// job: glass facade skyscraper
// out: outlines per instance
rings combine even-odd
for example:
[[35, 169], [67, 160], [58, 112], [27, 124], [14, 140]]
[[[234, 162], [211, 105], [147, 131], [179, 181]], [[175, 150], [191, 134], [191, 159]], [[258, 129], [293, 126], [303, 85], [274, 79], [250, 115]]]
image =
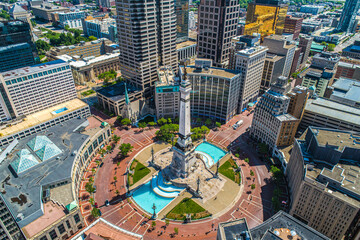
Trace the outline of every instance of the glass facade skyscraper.
[[288, 8], [288, 5], [280, 3], [282, 1], [270, 0], [256, 0], [253, 2], [249, 3], [247, 11], [245, 30], [245, 35], [251, 35], [254, 33], [261, 33], [261, 39], [272, 34], [282, 35], [284, 28], [285, 21]]
[[189, 1], [187, 0], [175, 0], [175, 11], [177, 22], [177, 42], [183, 42], [188, 40], [189, 19]]
[[342, 14], [340, 19], [339, 24], [337, 28], [338, 31], [350, 33], [355, 31], [356, 14], [359, 9], [360, 5], [360, 1], [358, 0], [347, 0], [344, 7], [342, 11]]

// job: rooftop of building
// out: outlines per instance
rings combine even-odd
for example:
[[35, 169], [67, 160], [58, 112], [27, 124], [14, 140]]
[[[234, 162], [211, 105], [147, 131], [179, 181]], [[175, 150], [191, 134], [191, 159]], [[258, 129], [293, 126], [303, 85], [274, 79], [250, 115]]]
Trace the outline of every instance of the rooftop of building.
[[57, 60], [49, 62], [31, 66], [29, 66], [8, 71], [0, 73], [4, 78], [5, 80], [10, 79], [17, 77], [23, 76], [24, 75], [26, 76], [33, 73], [41, 72], [45, 70], [51, 69], [55, 67], [57, 66], [55, 65], [67, 65], [65, 61], [58, 59], [60, 60]]
[[[343, 67], [356, 69], [354, 68], [360, 68], [360, 63], [355, 63], [355, 62], [353, 63], [341, 61], [338, 63], [338, 67]], [[343, 60], [342, 58], [341, 60]]]
[[125, 230], [109, 222], [102, 218], [100, 218], [94, 222], [72, 238], [73, 239], [77, 239], [96, 240], [101, 239], [122, 240], [138, 240], [143, 238], [143, 236], [142, 235], [133, 233]]
[[346, 78], [339, 78], [332, 86], [334, 89], [332, 95], [352, 101], [359, 103], [360, 103], [360, 81], [355, 80]]
[[198, 44], [195, 42], [197, 41], [188, 40], [187, 41], [179, 43], [176, 44], [176, 48], [179, 49], [187, 47]]
[[[87, 104], [79, 99], [77, 98], [66, 102], [46, 109], [26, 116], [18, 123], [12, 124], [6, 123], [8, 125], [1, 126], [0, 133], [3, 137], [17, 133], [33, 126], [40, 125], [38, 124], [44, 123], [58, 117], [69, 113], [76, 110], [87, 106]], [[65, 111], [56, 114], [55, 111], [61, 109], [66, 109]]]
[[[44, 214], [42, 209], [43, 205], [42, 199], [43, 191], [55, 183], [61, 183], [51, 188], [50, 197], [51, 200], [55, 200], [64, 207], [75, 200], [72, 191], [63, 186], [72, 182], [72, 167], [77, 154], [84, 143], [97, 132], [101, 130], [101, 122], [92, 117], [87, 119], [75, 118], [58, 125], [56, 125], [34, 135], [29, 136], [18, 141], [16, 145], [11, 144], [7, 146], [11, 151], [3, 160], [0, 166], [0, 181], [4, 183], [0, 188], [0, 192], [2, 197], [10, 209], [14, 217], [18, 219], [18, 223], [21, 228], [36, 220]], [[64, 195], [64, 193], [72, 194], [67, 197], [58, 195]], [[61, 193], [51, 195], [55, 191], [61, 191]], [[44, 225], [48, 224], [45, 217]], [[91, 125], [91, 130], [87, 127]], [[61, 214], [55, 214], [61, 217]], [[31, 233], [31, 228], [28, 229]]]
[[[274, 239], [298, 239], [296, 240], [305, 239], [331, 240], [330, 239], [312, 228], [293, 217], [289, 214], [286, 213], [281, 210], [261, 224], [255, 227], [250, 230], [253, 240]], [[264, 238], [264, 236], [267, 237], [267, 234], [271, 235], [272, 238]]]
[[266, 51], [269, 49], [265, 46], [253, 46], [255, 47], [246, 48], [236, 52], [237, 55], [242, 55], [251, 56], [259, 53], [265, 51]]
[[93, 56], [80, 59], [80, 60], [75, 56], [64, 55], [56, 56], [59, 60], [60, 59], [65, 62], [68, 62], [72, 67], [79, 68], [87, 66], [101, 62], [105, 61], [119, 58], [120, 53], [119, 50], [114, 50], [113, 53], [108, 53], [97, 57]]
[[24, 234], [27, 238], [30, 238], [34, 236], [38, 233], [40, 232], [66, 215], [65, 213], [66, 209], [62, 206], [51, 201], [48, 202], [43, 204], [44, 212], [44, 214], [40, 217], [34, 221], [22, 228], [22, 230]]
[[269, 61], [275, 62], [284, 58], [286, 57], [284, 56], [282, 56], [270, 53], [267, 53], [266, 56], [266, 60]]
[[277, 118], [277, 119], [282, 122], [291, 121], [297, 121], [298, 119], [293, 116], [289, 114], [283, 114], [275, 117]]
[[234, 70], [225, 69], [221, 68], [212, 67], [204, 68], [196, 68], [196, 66], [187, 66], [186, 69], [187, 73], [190, 74], [209, 75], [225, 78], [227, 78], [231, 79], [236, 76], [240, 74], [238, 71]]
[[50, 4], [43, 4], [39, 5], [33, 6], [30, 8], [35, 9], [47, 11], [63, 11], [65, 10], [70, 11], [70, 9], [65, 7], [52, 5]]
[[339, 62], [340, 60], [340, 55], [336, 53], [324, 52], [323, 50], [323, 52], [315, 54], [313, 58], [323, 59], [328, 61], [335, 62]]
[[[332, 164], [321, 159], [316, 159], [312, 153], [308, 149], [308, 145], [305, 140], [305, 136], [309, 133], [313, 134], [317, 143], [321, 147], [325, 147], [333, 149], [342, 153], [351, 149], [360, 150], [360, 135], [357, 133], [327, 128], [309, 127], [297, 141], [299, 143], [304, 159], [305, 174], [307, 178], [314, 181], [313, 183], [317, 185], [325, 191], [357, 207], [360, 207], [360, 165], [355, 162], [354, 159], [340, 159], [340, 162], [336, 164]], [[334, 182], [338, 185], [332, 183]]]
[[137, 88], [134, 86], [129, 84], [125, 84], [125, 82], [121, 82], [107, 87], [103, 87], [98, 90], [97, 89], [97, 93], [102, 95], [106, 97], [111, 99], [111, 100], [116, 102], [121, 100], [124, 99], [125, 99], [125, 86], [126, 86], [128, 94], [130, 95], [134, 93], [137, 93], [141, 91], [141, 89]]
[[243, 237], [242, 239], [246, 239], [245, 237], [248, 236], [250, 240], [251, 238], [248, 226], [245, 218], [241, 218], [233, 221], [219, 223], [218, 228], [218, 235], [221, 235], [220, 239], [241, 239], [239, 236]]
[[174, 72], [171, 66], [166, 66], [168, 67], [162, 67], [158, 69], [158, 81], [156, 82], [156, 86], [165, 86], [178, 85], [179, 83], [179, 79]]
[[331, 118], [336, 119], [342, 122], [345, 122], [359, 126], [360, 126], [360, 109], [342, 104], [329, 99], [322, 98], [318, 98], [316, 99], [308, 99], [305, 107], [305, 111], [307, 112], [311, 112], [317, 115], [327, 116], [327, 117]]
[[287, 41], [285, 36], [281, 35], [277, 35], [273, 34], [271, 35], [270, 35], [264, 38], [264, 42], [263, 45], [266, 46], [266, 41], [278, 41], [283, 42], [283, 48], [287, 48], [288, 49], [292, 48], [296, 46], [292, 41]]
[[9, 14], [20, 13], [27, 13], [27, 11], [18, 4], [15, 3], [11, 8], [9, 11]]
[[104, 41], [107, 44], [109, 44], [113, 42], [111, 41], [106, 38], [101, 38], [90, 42], [81, 42], [77, 44], [66, 46], [55, 47], [54, 50], [56, 51], [60, 51], [64, 49], [74, 49], [78, 47], [87, 46], [88, 46], [101, 43]]

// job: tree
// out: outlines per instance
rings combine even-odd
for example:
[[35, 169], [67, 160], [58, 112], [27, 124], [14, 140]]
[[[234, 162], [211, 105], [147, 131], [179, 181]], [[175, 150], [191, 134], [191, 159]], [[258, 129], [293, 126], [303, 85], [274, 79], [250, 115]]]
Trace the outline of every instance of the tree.
[[236, 158], [239, 158], [240, 156], [237, 152], [235, 155]]
[[106, 152], [106, 150], [104, 149], [100, 149], [99, 152], [99, 154], [101, 154], [102, 158], [103, 156]]
[[150, 128], [152, 127], [155, 126], [155, 122], [150, 122], [147, 124], [149, 127]]
[[277, 167], [273, 165], [272, 167], [271, 165], [270, 172], [272, 173], [272, 177], [274, 178], [276, 182], [280, 182], [283, 178], [283, 172]]
[[256, 185], [255, 184], [251, 184], [251, 188], [253, 191], [256, 187]]
[[33, 27], [35, 27], [37, 25], [35, 21], [36, 20], [31, 19], [32, 28]]
[[121, 124], [124, 125], [130, 125], [131, 123], [130, 119], [129, 118], [125, 118], [121, 120]]
[[139, 122], [138, 125], [141, 130], [144, 130], [142, 129], [146, 128], [147, 124], [144, 122]]
[[212, 126], [212, 120], [208, 118], [208, 119], [205, 120], [205, 125], [209, 127], [211, 124]]
[[100, 210], [97, 208], [93, 208], [91, 212], [91, 215], [95, 218], [96, 218], [100, 217]]
[[167, 219], [165, 219], [165, 223], [167, 227], [169, 224], [169, 220]]
[[94, 198], [90, 197], [92, 198], [89, 198], [89, 203], [92, 205], [94, 205]]
[[201, 118], [196, 118], [196, 123], [199, 124], [203, 121], [202, 120]]
[[254, 176], [254, 173], [251, 169], [250, 171], [250, 175], [253, 176]]
[[193, 141], [196, 141], [204, 137], [205, 134], [209, 133], [210, 129], [208, 127], [204, 126], [200, 127], [198, 127], [191, 129], [192, 134], [191, 137]]
[[91, 41], [97, 40], [97, 38], [93, 36], [89, 36], [88, 38], [90, 42]]
[[321, 45], [327, 46], [326, 45], [328, 44], [324, 41], [320, 43], [322, 44]]
[[155, 228], [156, 224], [155, 220], [154, 222], [153, 220], [151, 226], [152, 224], [152, 228]]
[[171, 124], [172, 122], [171, 118], [168, 118], [167, 121], [167, 123]]
[[113, 178], [114, 180], [115, 185], [117, 181], [117, 177], [115, 175]]
[[215, 124], [217, 128], [220, 128], [221, 127], [221, 123], [220, 122], [216, 122]]
[[249, 163], [249, 158], [245, 158], [244, 161], [247, 163]]
[[35, 42], [36, 47], [39, 51], [41, 54], [45, 54], [46, 52], [50, 50], [51, 47], [47, 42], [40, 39]]
[[334, 50], [336, 46], [335, 44], [329, 44], [327, 50], [330, 51], [334, 51]]
[[119, 190], [116, 190], [115, 193], [117, 195], [119, 195], [120, 191], [119, 193]]
[[124, 143], [120, 145], [119, 148], [121, 155], [125, 157], [126, 156], [132, 151], [133, 147], [130, 143]]
[[164, 118], [162, 118], [157, 121], [157, 122], [159, 126], [161, 126], [165, 124], [167, 124], [168, 121]]
[[177, 124], [166, 124], [162, 126], [161, 125], [160, 130], [156, 131], [155, 135], [156, 135], [158, 139], [163, 141], [168, 142], [171, 140], [172, 136], [175, 136], [179, 129], [179, 125]]
[[93, 175], [94, 173], [95, 175], [96, 169], [93, 168], [92, 171]]
[[117, 167], [121, 166], [120, 165], [120, 162], [117, 162]]
[[121, 138], [121, 137], [114, 134], [112, 137], [112, 140], [116, 143], [114, 144], [118, 143]]
[[64, 29], [67, 31], [70, 29], [69, 25], [65, 25]]
[[88, 182], [85, 186], [85, 190], [89, 193], [92, 194], [95, 190], [95, 189], [92, 184], [93, 183]]
[[112, 148], [109, 144], [106, 148], [106, 151], [109, 152], [113, 149]]
[[176, 226], [174, 229], [175, 234], [178, 234], [179, 232], [178, 228]]

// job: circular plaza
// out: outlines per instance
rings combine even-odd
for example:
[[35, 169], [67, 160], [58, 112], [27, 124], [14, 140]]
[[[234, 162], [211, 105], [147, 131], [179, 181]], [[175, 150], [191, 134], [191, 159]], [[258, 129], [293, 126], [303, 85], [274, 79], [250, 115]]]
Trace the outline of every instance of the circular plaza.
[[[131, 234], [133, 233], [146, 239], [216, 239], [217, 227], [219, 223], [246, 217], [249, 227], [257, 226], [273, 214], [271, 201], [274, 187], [271, 181], [271, 174], [268, 167], [259, 157], [254, 146], [247, 137], [246, 130], [251, 122], [251, 117], [244, 114], [236, 117], [215, 131], [211, 130], [206, 136], [205, 140], [194, 142], [194, 159], [186, 177], [176, 177], [171, 170], [171, 166], [174, 150], [171, 144], [156, 141], [155, 132], [159, 129], [153, 128], [144, 130], [133, 128], [127, 130], [114, 127], [113, 131], [120, 139], [107, 154], [95, 158], [94, 163], [89, 165], [79, 191], [80, 207], [86, 224], [90, 225], [97, 217], [105, 220]], [[129, 143], [134, 147], [127, 157], [120, 158], [118, 146], [124, 143]], [[90, 193], [85, 189], [90, 177], [96, 189], [95, 193]], [[231, 126], [240, 119], [244, 119], [244, 125], [235, 131]], [[100, 216], [93, 217], [92, 211], [94, 206], [100, 210]]]

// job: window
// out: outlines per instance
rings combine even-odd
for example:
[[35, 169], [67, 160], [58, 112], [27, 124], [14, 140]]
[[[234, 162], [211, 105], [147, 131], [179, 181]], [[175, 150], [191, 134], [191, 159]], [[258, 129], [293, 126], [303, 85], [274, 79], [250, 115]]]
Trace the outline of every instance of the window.
[[38, 77], [38, 74], [34, 74], [33, 77], [36, 78]]
[[42, 73], [38, 73], [39, 77], [40, 77], [44, 75]]
[[57, 71], [60, 72], [61, 70], [61, 68], [57, 68]]
[[70, 229], [71, 229], [71, 226], [69, 220], [66, 220], [67, 227]]
[[57, 238], [57, 234], [56, 234], [55, 230], [52, 230], [52, 232], [51, 230], [49, 234], [51, 239], [53, 240]]
[[33, 77], [34, 76], [30, 75], [29, 74], [28, 79], [32, 79]]
[[47, 236], [46, 235], [42, 237], [41, 236], [40, 240], [48, 240]]
[[71, 67], [67, 66], [66, 65], [66, 69], [69, 69]]
[[9, 80], [10, 81], [6, 81], [6, 85], [11, 85], [11, 81]]
[[18, 81], [16, 79], [12, 79], [11, 82], [11, 83], [15, 83], [14, 84]]
[[75, 223], [76, 223], [80, 222], [80, 218], [78, 214], [75, 214], [74, 217]]
[[45, 71], [44, 70], [43, 75], [47, 75], [47, 72]]
[[65, 228], [63, 224], [62, 224], [58, 226], [59, 233], [61, 234], [65, 232]]
[[60, 68], [63, 70], [65, 70], [65, 67]]
[[52, 70], [50, 70], [49, 69], [48, 74], [52, 74]]

